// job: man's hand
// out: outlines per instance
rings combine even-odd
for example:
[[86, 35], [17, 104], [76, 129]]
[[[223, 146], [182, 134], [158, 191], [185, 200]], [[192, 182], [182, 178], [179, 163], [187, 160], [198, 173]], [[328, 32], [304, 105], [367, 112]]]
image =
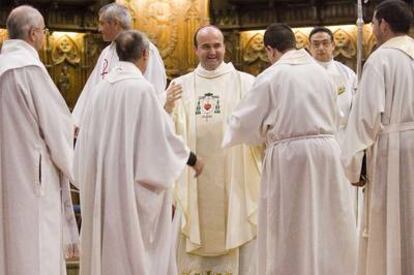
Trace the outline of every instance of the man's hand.
[[166, 102], [164, 106], [165, 111], [170, 114], [173, 110], [175, 107], [176, 101], [180, 99], [182, 94], [182, 86], [179, 84], [175, 84], [173, 81], [170, 86], [167, 88], [166, 93], [167, 97], [166, 98]]
[[197, 158], [197, 160], [194, 166], [191, 167], [194, 169], [195, 173], [194, 177], [198, 177], [202, 172], [204, 167], [204, 162], [199, 158]]
[[362, 187], [366, 185], [366, 181], [362, 179], [361, 178], [359, 182], [351, 183], [353, 186], [358, 187]]
[[74, 131], [74, 138], [77, 138], [79, 134], [79, 127], [77, 126], [75, 126]]
[[79, 244], [68, 244], [70, 245], [66, 245], [64, 253], [65, 259], [70, 260], [74, 260], [79, 258]]

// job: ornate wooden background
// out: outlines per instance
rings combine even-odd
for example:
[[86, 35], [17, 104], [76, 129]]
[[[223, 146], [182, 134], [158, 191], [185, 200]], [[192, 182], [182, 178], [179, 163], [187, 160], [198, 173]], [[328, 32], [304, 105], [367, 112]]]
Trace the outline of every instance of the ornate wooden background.
[[[54, 32], [47, 35], [45, 47], [39, 52], [40, 58], [45, 65], [54, 81], [71, 109], [73, 108], [87, 78], [94, 67], [101, 50], [104, 46], [100, 35], [88, 33]], [[0, 32], [0, 48], [3, 40], [6, 38], [6, 32], [3, 28]]]
[[197, 63], [193, 45], [193, 33], [201, 26], [209, 23], [209, 0], [203, 0], [118, 0], [116, 1], [129, 7], [134, 21], [134, 28], [144, 31], [158, 48], [164, 61], [169, 78], [173, 78], [188, 72], [194, 68]]
[[[128, 7], [134, 20], [134, 28], [144, 31], [159, 49], [166, 66], [167, 72], [170, 79], [192, 70], [197, 64], [193, 46], [193, 35], [196, 29], [210, 21], [222, 29], [225, 37], [226, 51], [225, 59], [234, 63], [237, 68], [256, 75], [268, 66], [267, 58], [263, 45], [263, 33], [267, 25], [273, 22], [286, 22], [294, 27], [298, 48], [307, 48], [309, 44], [308, 37], [311, 28], [302, 26], [329, 25], [334, 33], [336, 45], [335, 58], [355, 69], [356, 61], [356, 26], [352, 25], [356, 18], [356, 0], [314, 0], [310, 1], [300, 0], [143, 0], [116, 0]], [[47, 37], [47, 42], [40, 55], [55, 82], [70, 107], [73, 107], [102, 49], [106, 46], [97, 30], [97, 13], [100, 7], [112, 0], [1, 0], [0, 5], [0, 45], [6, 39], [5, 20], [12, 7], [26, 2], [39, 9], [45, 17], [46, 24], [52, 31]], [[375, 47], [375, 39], [369, 24], [364, 26], [364, 60]], [[373, 8], [380, 0], [370, 0], [364, 7], [365, 22], [369, 22]]]
[[[240, 62], [238, 65], [242, 70], [256, 75], [259, 73], [269, 65], [263, 43], [263, 38], [264, 30], [260, 30], [256, 31], [244, 31], [240, 32]], [[334, 35], [334, 39], [336, 46], [334, 53], [335, 59], [347, 65], [354, 70], [356, 69], [356, 57], [357, 47], [356, 43], [357, 39], [357, 27], [354, 25], [343, 25], [339, 26], [329, 26]], [[366, 59], [375, 46], [376, 42], [370, 24], [365, 24], [363, 30], [363, 58]], [[296, 38], [297, 48], [309, 49], [309, 41], [308, 36], [313, 27], [305, 27], [303, 28], [294, 28]], [[235, 59], [234, 56], [228, 58]]]
[[[47, 36], [47, 42], [45, 48], [41, 50], [40, 55], [56, 84], [70, 107], [73, 107], [89, 74], [93, 68], [101, 50], [105, 46], [99, 34], [85, 33], [53, 32]], [[137, 28], [146, 31], [149, 37], [155, 42], [159, 49], [166, 66], [169, 78], [184, 74], [195, 67], [197, 62], [194, 52], [193, 41], [193, 32], [205, 21], [197, 20], [189, 15], [183, 16], [177, 13], [168, 15], [175, 20], [166, 20], [164, 25], [159, 22], [161, 18], [149, 17], [135, 23]], [[232, 62], [241, 70], [257, 75], [269, 65], [263, 43], [264, 30], [254, 30], [256, 31], [225, 32], [226, 55], [225, 59]], [[357, 30], [355, 25], [344, 25], [342, 26], [329, 26], [333, 33], [336, 46], [334, 53], [336, 59], [355, 69], [356, 65], [356, 42]], [[363, 55], [365, 59], [375, 46], [376, 42], [370, 25], [364, 25]], [[309, 48], [308, 35], [312, 28], [306, 27], [304, 28], [294, 28], [298, 48]], [[6, 37], [6, 30], [0, 29], [0, 44]], [[155, 8], [149, 4], [148, 8]], [[157, 28], [150, 28], [156, 24]], [[161, 7], [156, 8], [168, 8], [168, 6]]]

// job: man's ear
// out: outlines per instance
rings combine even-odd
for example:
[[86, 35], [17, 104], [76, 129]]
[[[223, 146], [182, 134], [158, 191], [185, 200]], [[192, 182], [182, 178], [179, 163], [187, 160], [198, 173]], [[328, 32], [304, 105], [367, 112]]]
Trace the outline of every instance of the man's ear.
[[31, 43], [35, 41], [35, 30], [34, 28], [30, 28], [28, 32], [27, 38], [29, 43]]
[[143, 59], [145, 60], [149, 59], [149, 49], [143, 49], [142, 56]]
[[265, 46], [266, 51], [273, 57], [274, 57], [275, 53], [275, 48], [274, 50], [271, 46], [267, 45], [268, 46]]
[[382, 18], [379, 23], [380, 30], [383, 32], [387, 33], [391, 31], [391, 28], [388, 22], [383, 18]]

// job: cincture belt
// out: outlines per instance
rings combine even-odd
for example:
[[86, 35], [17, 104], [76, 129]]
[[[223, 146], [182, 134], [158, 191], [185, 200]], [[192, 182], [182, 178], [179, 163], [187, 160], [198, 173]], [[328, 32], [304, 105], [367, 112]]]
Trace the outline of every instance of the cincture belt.
[[334, 138], [336, 137], [332, 134], [317, 134], [313, 135], [308, 135], [298, 136], [280, 139], [278, 140], [276, 140], [268, 144], [267, 145], [267, 150], [268, 150], [281, 143], [283, 143], [293, 141], [309, 139], [320, 138]]
[[414, 130], [414, 122], [403, 122], [405, 123], [394, 124], [384, 125], [382, 131], [381, 129], [380, 135], [398, 132], [408, 131], [410, 130]]

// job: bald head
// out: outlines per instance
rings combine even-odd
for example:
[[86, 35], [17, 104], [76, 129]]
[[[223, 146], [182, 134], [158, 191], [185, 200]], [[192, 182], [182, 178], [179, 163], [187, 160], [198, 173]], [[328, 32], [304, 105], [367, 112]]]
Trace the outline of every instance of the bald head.
[[145, 51], [148, 51], [149, 46], [149, 42], [146, 36], [142, 33], [138, 31], [134, 30], [127, 30], [129, 31], [124, 31], [119, 34], [115, 40], [116, 48], [117, 53], [120, 61], [126, 61], [134, 63], [140, 59], [144, 55]]
[[217, 35], [221, 36], [224, 41], [224, 37], [220, 29], [217, 27], [213, 25], [206, 25], [197, 29], [195, 33], [193, 38], [194, 46], [197, 47], [198, 45], [198, 37], [200, 33], [202, 34], [208, 32], [216, 32]]
[[144, 73], [146, 69], [148, 63], [149, 49], [149, 41], [147, 37], [142, 33], [138, 31], [134, 30], [128, 30], [120, 33], [115, 40], [116, 48], [117, 53], [120, 61], [130, 62], [134, 64]]
[[195, 48], [196, 54], [202, 67], [207, 70], [211, 71], [217, 69], [222, 63], [224, 59], [225, 51], [224, 41], [224, 37], [221, 31], [216, 27], [212, 25], [203, 27], [196, 31], [194, 38], [195, 44]]
[[7, 19], [6, 24], [10, 40], [11, 39], [19, 39], [27, 41], [29, 38], [29, 33], [31, 29], [36, 28], [42, 30], [44, 27], [44, 21], [43, 17], [39, 11], [31, 6], [24, 5], [16, 8], [12, 10]]

